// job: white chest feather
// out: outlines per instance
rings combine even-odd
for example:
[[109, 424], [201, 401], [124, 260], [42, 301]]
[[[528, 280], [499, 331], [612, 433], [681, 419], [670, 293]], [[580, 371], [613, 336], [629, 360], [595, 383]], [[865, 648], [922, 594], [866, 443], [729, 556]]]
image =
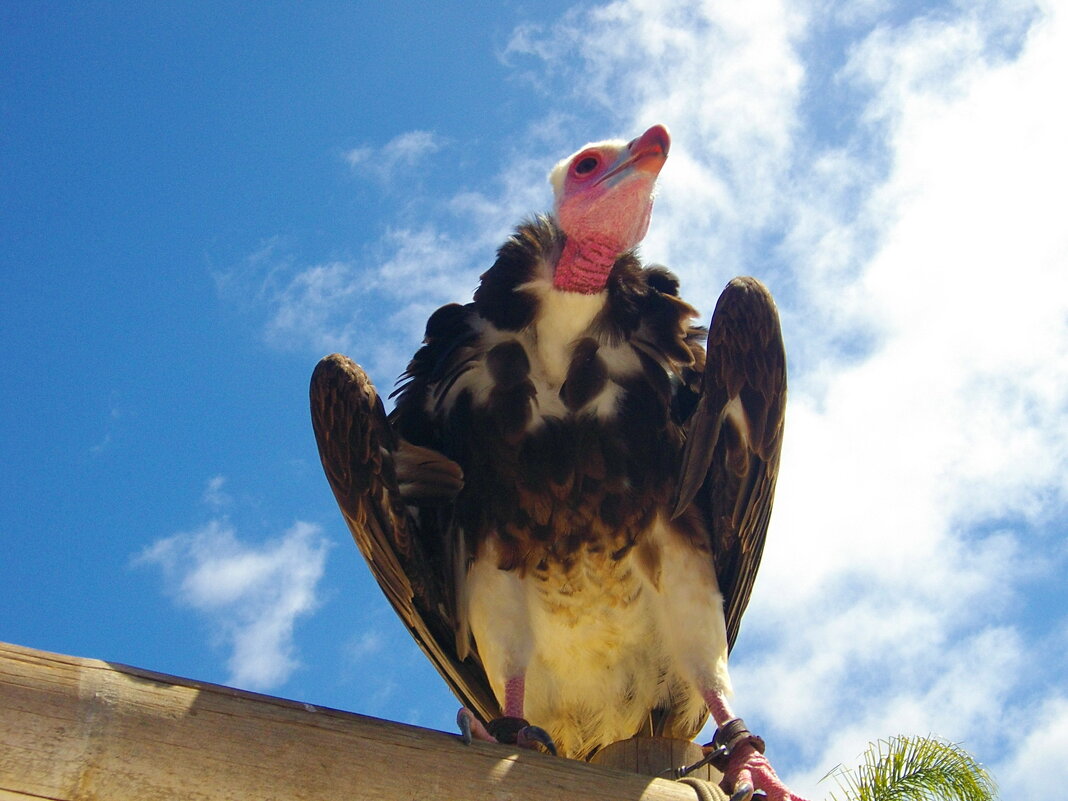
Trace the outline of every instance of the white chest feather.
[[[607, 292], [590, 295], [556, 290], [548, 280], [538, 280], [522, 286], [520, 290], [533, 294], [538, 298], [538, 311], [533, 323], [521, 331], [504, 331], [482, 319], [475, 320], [480, 341], [476, 348], [483, 356], [470, 362], [456, 380], [444, 382], [447, 392], [446, 405], [451, 405], [462, 392], [469, 392], [476, 406], [489, 404], [495, 381], [485, 356], [498, 345], [513, 343], [521, 345], [527, 356], [531, 380], [535, 389], [535, 412], [530, 421], [531, 430], [538, 429], [543, 417], [562, 417], [568, 414], [558, 394], [570, 369], [577, 341], [594, 335], [593, 324], [607, 302]], [[598, 353], [611, 379], [583, 410], [606, 419], [614, 412], [621, 392], [615, 380], [632, 375], [641, 369], [641, 363], [633, 348], [627, 343], [601, 344]], [[441, 398], [433, 394], [428, 400], [428, 412]]]
[[469, 571], [467, 582], [471, 631], [495, 692], [502, 699], [506, 680], [523, 675], [526, 687], [524, 713], [531, 722], [546, 728], [565, 751], [576, 755], [635, 734], [656, 706], [673, 707], [696, 721], [706, 711], [698, 686], [729, 688], [726, 666], [727, 648], [721, 597], [708, 558], [697, 558], [662, 520], [646, 533], [654, 558], [644, 560], [635, 553], [615, 562], [603, 552], [583, 555], [567, 576], [536, 577], [498, 569], [491, 540]]
[[539, 299], [539, 311], [533, 327], [534, 349], [538, 364], [551, 388], [558, 388], [563, 382], [567, 372], [574, 342], [587, 332], [592, 322], [604, 307], [607, 300], [607, 292], [588, 294], [561, 291], [554, 288], [548, 282], [537, 281], [522, 288], [537, 295]]

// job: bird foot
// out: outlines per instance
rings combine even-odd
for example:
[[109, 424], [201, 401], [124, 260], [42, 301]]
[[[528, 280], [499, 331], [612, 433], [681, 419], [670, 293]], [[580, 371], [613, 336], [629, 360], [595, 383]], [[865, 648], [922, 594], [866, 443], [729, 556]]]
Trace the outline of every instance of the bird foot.
[[466, 745], [470, 745], [473, 740], [495, 743], [499, 742], [486, 728], [471, 711], [462, 707], [458, 712], [456, 720], [462, 740]]
[[734, 746], [730, 755], [721, 785], [730, 796], [730, 801], [748, 801], [763, 794], [770, 801], [805, 801], [801, 797], [794, 795], [780, 780], [768, 761], [751, 742], [741, 742]]
[[525, 719], [517, 717], [503, 717], [497, 718], [484, 725], [467, 708], [461, 708], [457, 715], [457, 721], [464, 743], [469, 744], [475, 739], [487, 742], [513, 744], [526, 749], [536, 750], [540, 746], [551, 754], [556, 755], [556, 748], [551, 738], [544, 729], [529, 724]]

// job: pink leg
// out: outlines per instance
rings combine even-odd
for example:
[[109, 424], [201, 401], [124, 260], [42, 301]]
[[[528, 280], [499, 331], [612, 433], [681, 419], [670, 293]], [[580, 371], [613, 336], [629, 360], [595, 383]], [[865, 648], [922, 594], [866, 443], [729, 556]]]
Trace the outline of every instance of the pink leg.
[[522, 674], [506, 680], [505, 687], [504, 715], [508, 717], [522, 718], [524, 710], [525, 686], [525, 678]]
[[[754, 790], [763, 790], [770, 801], [805, 801], [790, 792], [778, 777], [765, 757], [749, 739], [740, 739], [731, 749], [728, 764], [722, 785], [725, 791], [731, 794], [731, 801], [750, 798]], [[706, 691], [704, 695], [710, 712], [718, 727], [722, 727], [735, 718], [722, 694], [714, 691]]]

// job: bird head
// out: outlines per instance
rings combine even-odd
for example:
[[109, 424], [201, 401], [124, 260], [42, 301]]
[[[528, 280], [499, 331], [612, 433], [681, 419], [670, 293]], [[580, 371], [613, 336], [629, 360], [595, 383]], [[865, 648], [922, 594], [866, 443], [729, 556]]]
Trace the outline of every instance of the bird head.
[[632, 141], [612, 140], [587, 145], [555, 166], [549, 175], [555, 194], [554, 214], [560, 227], [570, 240], [595, 242], [599, 247], [614, 250], [614, 258], [637, 245], [645, 235], [649, 222], [656, 179], [666, 160], [670, 144], [670, 137], [665, 125], [655, 125]]

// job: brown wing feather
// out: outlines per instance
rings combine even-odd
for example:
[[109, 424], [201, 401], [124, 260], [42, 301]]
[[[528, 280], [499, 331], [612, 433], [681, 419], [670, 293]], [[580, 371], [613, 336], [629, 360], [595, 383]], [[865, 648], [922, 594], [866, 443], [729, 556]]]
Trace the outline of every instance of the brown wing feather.
[[781, 450], [786, 394], [786, 362], [777, 310], [768, 290], [756, 279], [745, 277], [732, 280], [721, 295], [711, 321], [701, 398], [688, 424], [674, 514], [679, 515], [694, 502], [706, 517], [720, 589], [724, 596], [728, 642], [733, 647], [742, 615], [748, 603], [763, 550], [772, 505]]
[[[359, 366], [345, 356], [336, 354], [323, 358], [313, 372], [310, 389], [312, 422], [323, 467], [348, 527], [378, 583], [409, 631], [462, 703], [486, 721], [501, 714], [481, 664], [473, 649], [461, 660], [457, 647], [457, 614], [451, 567], [446, 560], [430, 558], [425, 543], [431, 539], [443, 540], [441, 532], [418, 530], [402, 499], [394, 466], [394, 453], [428, 467], [428, 474], [438, 474], [432, 494], [458, 490], [463, 481], [456, 465], [426, 449], [411, 450], [395, 436], [386, 417], [382, 403], [369, 378]], [[448, 516], [429, 514], [420, 520], [426, 527]], [[427, 494], [427, 487], [419, 481], [418, 494]]]

